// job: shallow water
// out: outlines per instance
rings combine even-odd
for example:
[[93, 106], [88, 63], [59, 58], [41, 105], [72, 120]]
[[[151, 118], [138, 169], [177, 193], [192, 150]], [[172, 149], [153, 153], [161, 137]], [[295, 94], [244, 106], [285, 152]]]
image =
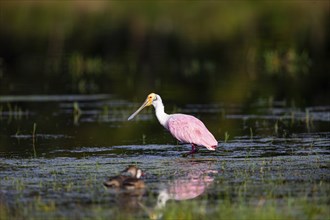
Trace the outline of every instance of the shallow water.
[[[192, 201], [206, 205], [208, 214], [216, 213], [220, 203], [228, 200], [239, 203], [242, 199], [249, 205], [258, 207], [266, 201], [272, 200], [281, 205], [283, 198], [301, 198], [321, 204], [328, 204], [330, 191], [330, 106], [312, 106], [301, 109], [286, 106], [285, 102], [254, 103], [247, 109], [235, 104], [187, 104], [180, 108], [171, 106], [167, 108], [169, 113], [177, 111], [194, 115], [202, 119], [219, 141], [219, 146], [215, 152], [200, 149], [198, 153], [192, 157], [182, 158], [182, 154], [190, 150], [190, 146], [178, 144], [158, 123], [151, 108], [143, 111], [132, 121], [127, 122], [127, 118], [140, 104], [106, 95], [80, 96], [67, 95], [51, 96], [34, 96], [21, 97], [13, 96], [4, 96], [0, 98], [2, 108], [0, 122], [0, 170], [0, 211], [5, 212], [4, 217], [47, 218], [107, 218], [115, 216], [133, 216], [146, 219], [153, 216], [159, 218], [170, 204], [180, 205], [183, 201]], [[143, 179], [148, 187], [144, 190], [134, 191], [107, 189], [101, 184], [110, 176], [116, 175], [130, 164], [138, 165], [145, 173]], [[302, 215], [301, 207], [293, 207], [293, 216], [297, 218]], [[77, 102], [81, 113], [74, 112], [74, 102]], [[204, 213], [203, 209], [194, 209], [197, 214]], [[33, 135], [33, 124], [36, 123], [36, 131]]]

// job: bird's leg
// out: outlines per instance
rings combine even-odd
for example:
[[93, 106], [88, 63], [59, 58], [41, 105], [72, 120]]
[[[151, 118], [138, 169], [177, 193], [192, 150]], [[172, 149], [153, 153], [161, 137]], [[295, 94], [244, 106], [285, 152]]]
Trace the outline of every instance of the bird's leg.
[[197, 152], [198, 152], [199, 148], [197, 145], [193, 144], [192, 143], [192, 147], [191, 154], [193, 154]]
[[184, 157], [188, 157], [186, 156], [192, 155], [198, 151], [198, 149], [197, 145], [193, 144], [192, 143], [192, 147], [191, 151], [182, 155]]

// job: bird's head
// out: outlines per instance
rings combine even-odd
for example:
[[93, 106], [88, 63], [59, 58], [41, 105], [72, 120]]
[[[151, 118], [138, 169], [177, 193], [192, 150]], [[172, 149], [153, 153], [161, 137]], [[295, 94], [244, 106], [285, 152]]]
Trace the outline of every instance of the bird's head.
[[159, 95], [158, 95], [154, 93], [150, 93], [147, 97], [145, 101], [138, 110], [137, 110], [127, 119], [129, 120], [133, 119], [142, 109], [148, 106], [152, 105], [156, 108], [158, 104], [163, 102], [162, 101]]
[[147, 97], [145, 102], [147, 102], [146, 105], [147, 106], [153, 105], [154, 103], [157, 99], [157, 97], [158, 95], [154, 93], [150, 93]]
[[143, 175], [144, 177], [144, 174], [141, 169], [133, 165], [128, 166], [124, 171], [121, 172], [123, 173], [127, 173], [131, 176], [138, 179], [142, 177]]

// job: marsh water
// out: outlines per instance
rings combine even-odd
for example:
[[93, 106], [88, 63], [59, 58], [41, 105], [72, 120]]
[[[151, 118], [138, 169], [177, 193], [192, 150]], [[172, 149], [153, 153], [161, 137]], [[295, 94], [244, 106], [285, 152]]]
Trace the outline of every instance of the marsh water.
[[[67, 1], [12, 1], [1, 1], [0, 18], [0, 219], [226, 219], [330, 219], [330, 130], [329, 1]], [[146, 108], [134, 120], [126, 121], [152, 91], [162, 96], [166, 112], [191, 114], [202, 120], [218, 141], [216, 152], [201, 148], [194, 156], [182, 157], [192, 147], [177, 142], [157, 121], [152, 107]], [[130, 164], [143, 169], [144, 190], [107, 189], [102, 183], [110, 177], [117, 175]]]
[[[323, 204], [327, 206], [329, 201], [330, 159], [330, 106], [311, 106], [304, 108], [289, 107], [285, 101], [260, 100], [250, 105], [256, 114], [250, 114], [248, 109], [242, 109], [241, 105], [217, 103], [210, 104], [190, 103], [177, 107], [169, 104], [166, 110], [170, 113], [176, 111], [194, 115], [201, 118], [220, 143], [215, 153], [202, 148], [193, 156], [181, 157], [190, 150], [190, 146], [180, 144], [158, 123], [152, 108], [144, 110], [132, 121], [127, 121], [127, 117], [142, 103], [118, 98], [114, 95], [99, 94], [97, 95], [54, 95], [2, 96], [0, 100], [2, 108], [1, 117], [1, 174], [1, 187], [0, 196], [5, 216], [32, 218], [102, 218], [115, 217], [161, 218], [167, 207], [186, 202], [195, 202], [198, 208], [189, 209], [189, 203], [185, 212], [191, 212], [198, 216], [214, 216], [220, 204], [229, 200], [234, 203], [243, 200], [248, 206], [257, 207], [275, 201], [279, 210], [286, 209], [282, 202], [283, 198], [304, 198], [307, 202]], [[136, 165], [144, 171], [145, 190], [125, 190], [107, 189], [102, 183], [110, 176], [117, 175], [129, 165]], [[295, 218], [306, 217], [306, 213], [300, 207], [291, 206], [290, 215]], [[163, 98], [166, 106], [166, 97]]]

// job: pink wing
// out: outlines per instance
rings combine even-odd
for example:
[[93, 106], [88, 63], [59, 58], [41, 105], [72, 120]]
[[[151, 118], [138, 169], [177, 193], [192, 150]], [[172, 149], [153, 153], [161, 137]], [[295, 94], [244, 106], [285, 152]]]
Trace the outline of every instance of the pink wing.
[[214, 137], [200, 120], [192, 116], [183, 114], [174, 114], [168, 119], [167, 126], [171, 134], [177, 139], [181, 142], [185, 143], [189, 143], [205, 147], [210, 150], [214, 150], [218, 143]]

